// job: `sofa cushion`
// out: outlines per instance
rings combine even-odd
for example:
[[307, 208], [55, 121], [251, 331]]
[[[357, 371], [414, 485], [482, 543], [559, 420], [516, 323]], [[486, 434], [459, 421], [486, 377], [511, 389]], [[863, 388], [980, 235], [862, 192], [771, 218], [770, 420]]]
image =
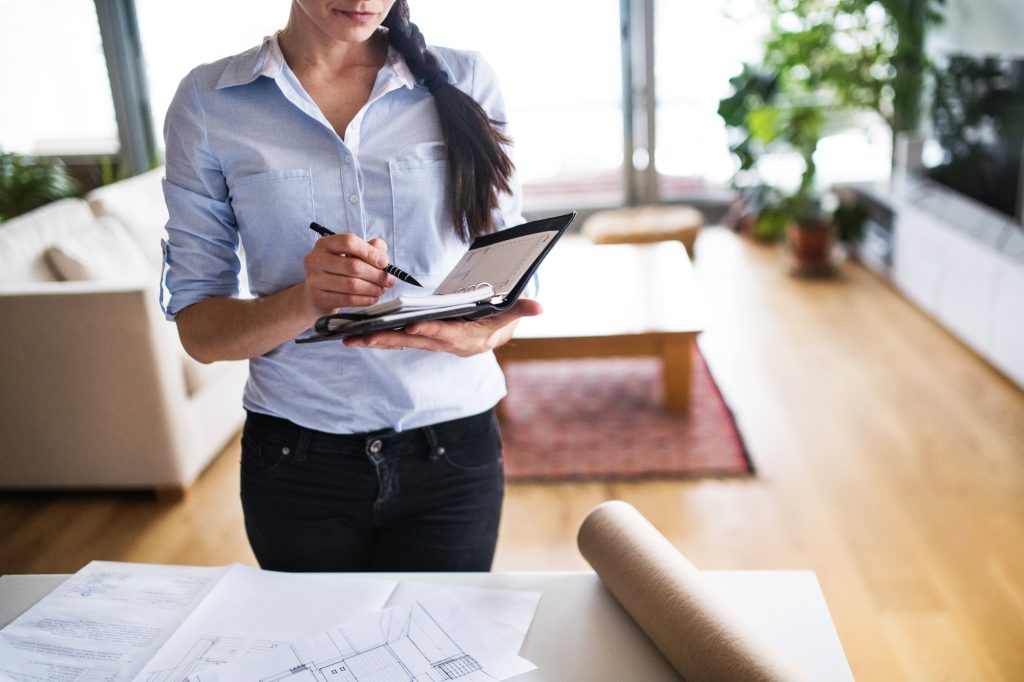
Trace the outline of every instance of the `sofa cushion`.
[[163, 194], [162, 183], [164, 168], [160, 168], [98, 188], [88, 193], [86, 199], [96, 216], [110, 216], [122, 224], [139, 247], [154, 269], [159, 269], [162, 261], [160, 241], [169, 217]]
[[93, 228], [97, 225], [97, 220], [85, 200], [70, 198], [53, 202], [0, 224], [0, 284], [55, 281], [54, 275], [44, 258], [44, 253], [48, 248], [75, 233]]
[[44, 252], [44, 258], [53, 271], [54, 276], [61, 281], [89, 281], [127, 283], [144, 283], [151, 278], [152, 271], [141, 251], [122, 226], [114, 220], [102, 218], [94, 226], [67, 234]]

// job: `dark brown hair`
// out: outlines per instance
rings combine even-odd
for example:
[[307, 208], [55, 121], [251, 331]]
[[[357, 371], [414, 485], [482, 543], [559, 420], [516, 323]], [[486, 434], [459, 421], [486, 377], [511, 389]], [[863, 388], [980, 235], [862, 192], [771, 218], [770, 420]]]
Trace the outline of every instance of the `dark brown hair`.
[[410, 21], [407, 0], [397, 0], [383, 23], [387, 29], [390, 44], [401, 53], [415, 77], [426, 85], [434, 97], [446, 150], [448, 171], [448, 196], [453, 212], [455, 233], [465, 242], [493, 231], [492, 216], [498, 205], [499, 193], [509, 193], [514, 166], [503, 146], [511, 143], [510, 139], [495, 126], [499, 123], [492, 120], [474, 99], [448, 82], [448, 75], [441, 69], [437, 57], [428, 50], [423, 36], [418, 27]]

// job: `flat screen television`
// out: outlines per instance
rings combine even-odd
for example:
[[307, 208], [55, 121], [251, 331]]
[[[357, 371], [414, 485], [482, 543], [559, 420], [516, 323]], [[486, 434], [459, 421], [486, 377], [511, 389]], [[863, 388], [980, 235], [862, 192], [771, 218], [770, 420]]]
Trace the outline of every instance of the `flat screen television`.
[[925, 175], [932, 180], [1014, 219], [1024, 226], [1024, 57], [966, 54], [961, 53], [935, 56], [936, 72], [930, 120], [930, 143], [926, 145]]

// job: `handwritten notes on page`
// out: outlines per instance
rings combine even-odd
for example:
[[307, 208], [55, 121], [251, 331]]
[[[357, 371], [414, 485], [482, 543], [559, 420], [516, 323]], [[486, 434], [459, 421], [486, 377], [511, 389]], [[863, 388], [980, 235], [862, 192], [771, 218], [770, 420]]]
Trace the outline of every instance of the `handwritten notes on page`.
[[558, 236], [558, 232], [540, 232], [535, 234], [522, 236], [469, 250], [436, 289], [434, 294], [447, 294], [474, 289], [487, 284], [491, 285], [496, 294], [503, 295], [512, 290], [549, 243]]
[[92, 562], [0, 632], [0, 678], [43, 682], [131, 680], [218, 583], [228, 568], [182, 567]]

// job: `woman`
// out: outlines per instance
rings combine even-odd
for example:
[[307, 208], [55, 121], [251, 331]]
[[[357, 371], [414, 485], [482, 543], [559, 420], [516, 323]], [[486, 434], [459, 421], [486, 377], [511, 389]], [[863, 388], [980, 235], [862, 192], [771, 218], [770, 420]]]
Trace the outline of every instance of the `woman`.
[[[170, 214], [165, 245], [166, 315], [175, 320], [185, 349], [201, 362], [249, 358], [250, 374], [243, 400], [247, 415], [242, 441], [242, 501], [247, 532], [258, 561], [266, 569], [302, 571], [387, 570], [489, 570], [496, 541], [503, 487], [500, 438], [492, 409], [506, 389], [491, 349], [508, 340], [518, 317], [540, 313], [539, 303], [524, 299], [512, 311], [478, 321], [428, 322], [335, 343], [293, 344], [321, 316], [345, 307], [367, 305], [411, 287], [381, 270], [392, 260], [431, 290], [457, 261], [472, 237], [521, 222], [519, 197], [502, 130], [505, 109], [493, 73], [476, 54], [440, 48], [427, 49], [404, 0], [293, 0], [287, 27], [254, 50], [193, 70], [182, 82], [166, 117], [166, 198]], [[239, 298], [240, 245], [253, 298]], [[318, 239], [307, 227], [314, 220], [338, 233]]]

